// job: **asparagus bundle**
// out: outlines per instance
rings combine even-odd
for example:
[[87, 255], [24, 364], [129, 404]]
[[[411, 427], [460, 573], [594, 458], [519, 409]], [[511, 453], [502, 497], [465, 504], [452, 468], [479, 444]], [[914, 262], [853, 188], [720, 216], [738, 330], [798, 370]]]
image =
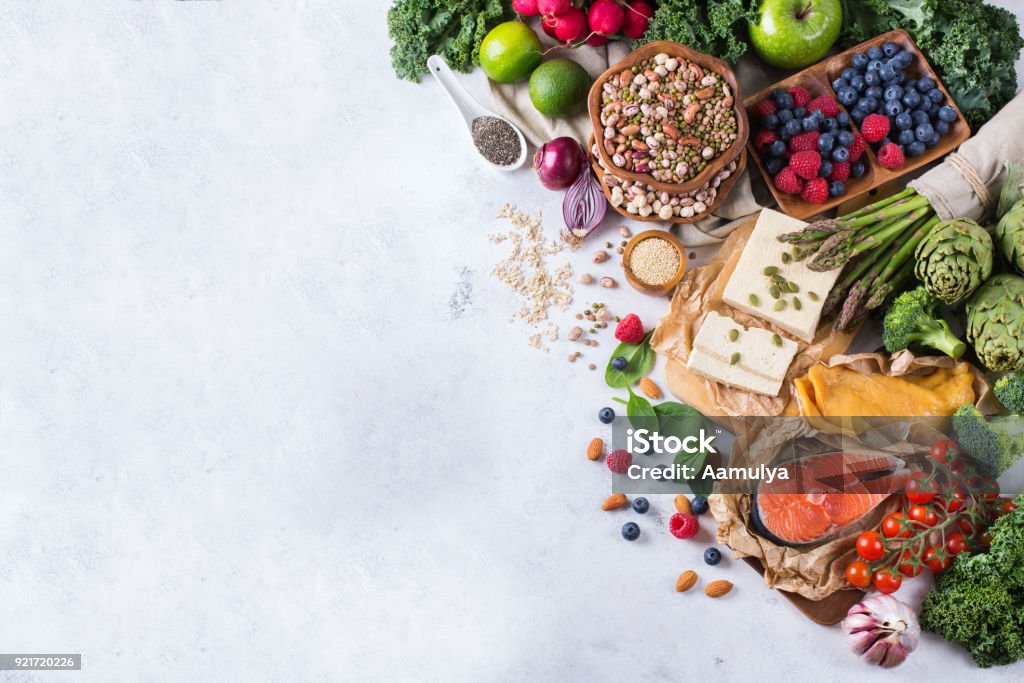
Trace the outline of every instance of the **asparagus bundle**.
[[823, 314], [836, 313], [835, 325], [838, 330], [845, 331], [855, 327], [873, 310], [880, 307], [893, 295], [906, 286], [913, 277], [914, 267], [913, 255], [917, 246], [939, 221], [927, 199], [909, 188], [904, 191], [844, 216], [816, 221], [800, 231], [779, 236], [780, 241], [796, 245], [796, 259], [808, 259], [807, 265], [811, 270], [822, 271], [844, 268], [842, 275], [825, 300]]

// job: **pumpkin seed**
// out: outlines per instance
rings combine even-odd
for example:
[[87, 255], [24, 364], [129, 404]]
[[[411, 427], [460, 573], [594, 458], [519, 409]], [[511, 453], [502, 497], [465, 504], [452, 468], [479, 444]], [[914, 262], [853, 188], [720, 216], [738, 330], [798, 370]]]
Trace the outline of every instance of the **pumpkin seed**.
[[769, 290], [769, 292], [773, 299], [778, 299], [780, 295], [780, 288], [776, 285], [772, 285]]
[[782, 311], [787, 307], [787, 303], [785, 299], [781, 299], [775, 302], [774, 309], [776, 311]]
[[789, 252], [783, 252], [781, 255], [781, 260], [783, 264], [788, 264], [792, 258]]
[[736, 352], [731, 355], [729, 363], [730, 365], [734, 365], [738, 363], [739, 361], [741, 356], [739, 352]]
[[797, 297], [793, 297], [793, 306], [795, 310], [801, 310], [802, 308], [802, 304], [801, 300]]
[[739, 335], [739, 331], [735, 329], [731, 329], [728, 335], [729, 341], [734, 342], [738, 339]]
[[763, 270], [763, 274], [767, 276], [771, 276], [776, 274], [779, 272], [779, 268], [775, 266], [766, 266]]
[[755, 306], [759, 306], [759, 298], [754, 294], [750, 294], [748, 298], [751, 305], [757, 307]]
[[782, 338], [777, 334], [773, 334], [772, 339], [773, 344], [777, 347], [781, 347], [782, 345]]
[[818, 294], [813, 291], [808, 291], [807, 294], [810, 299], [815, 302], [819, 301], [819, 298]]

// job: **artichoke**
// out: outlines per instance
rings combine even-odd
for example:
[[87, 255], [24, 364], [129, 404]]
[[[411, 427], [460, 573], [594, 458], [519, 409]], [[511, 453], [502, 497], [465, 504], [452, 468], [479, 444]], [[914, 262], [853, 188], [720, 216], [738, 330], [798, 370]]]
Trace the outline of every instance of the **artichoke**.
[[1024, 278], [1015, 275], [1003, 274], [994, 277], [982, 286], [966, 304], [967, 317], [966, 338], [972, 344], [979, 359], [988, 369], [995, 371], [1024, 371]]
[[1010, 266], [1019, 272], [1024, 273], [1024, 198], [1016, 202], [1000, 219], [995, 229], [995, 240], [1001, 254]]
[[939, 222], [918, 245], [915, 252], [915, 277], [923, 283], [929, 294], [947, 304], [954, 304], [967, 298], [991, 275], [993, 266], [993, 241], [988, 232], [976, 222], [968, 219], [955, 219]]

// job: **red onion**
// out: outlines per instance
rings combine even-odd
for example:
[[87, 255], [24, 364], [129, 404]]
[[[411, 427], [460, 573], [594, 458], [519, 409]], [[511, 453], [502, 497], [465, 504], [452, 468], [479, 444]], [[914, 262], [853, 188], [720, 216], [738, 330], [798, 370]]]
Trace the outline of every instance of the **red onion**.
[[578, 177], [566, 193], [563, 202], [563, 216], [567, 231], [565, 238], [570, 243], [580, 242], [601, 224], [607, 210], [607, 201], [600, 184], [586, 160], [582, 159]]
[[547, 188], [553, 190], [563, 190], [569, 187], [578, 177], [584, 157], [583, 150], [577, 141], [570, 137], [559, 137], [546, 143], [539, 148], [534, 157], [534, 168], [542, 184]]

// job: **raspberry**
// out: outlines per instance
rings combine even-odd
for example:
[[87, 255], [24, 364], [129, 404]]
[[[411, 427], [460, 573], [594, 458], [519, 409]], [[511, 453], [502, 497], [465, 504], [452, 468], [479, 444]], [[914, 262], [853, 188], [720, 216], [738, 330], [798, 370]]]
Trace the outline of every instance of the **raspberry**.
[[752, 106], [751, 110], [757, 117], [762, 118], [768, 115], [777, 113], [777, 108], [774, 102], [770, 99], [765, 99]]
[[858, 161], [866, 148], [867, 143], [863, 136], [859, 133], [854, 133], [854, 142], [850, 145], [849, 150], [850, 157], [849, 161], [854, 162]]
[[833, 162], [833, 168], [832, 173], [828, 176], [828, 180], [833, 181], [846, 181], [850, 174], [851, 167], [849, 162]]
[[632, 456], [627, 450], [615, 450], [607, 456], [606, 461], [609, 470], [614, 473], [622, 475], [626, 473], [632, 464]]
[[787, 91], [793, 99], [794, 108], [807, 107], [807, 106], [811, 99], [810, 93], [805, 89], [799, 86], [793, 86], [787, 89]]
[[797, 194], [802, 190], [803, 184], [802, 180], [795, 174], [792, 168], [786, 167], [778, 172], [773, 180], [775, 187], [782, 192], [788, 194]]
[[826, 203], [828, 197], [828, 183], [824, 178], [816, 177], [806, 182], [800, 195], [807, 202], [818, 204]]
[[807, 107], [808, 111], [821, 110], [824, 115], [828, 117], [833, 117], [838, 115], [839, 111], [837, 102], [830, 96], [820, 96], [808, 102]]
[[881, 147], [876, 156], [879, 164], [888, 169], [897, 169], [903, 166], [905, 162], [905, 158], [904, 154], [896, 144], [891, 142]]
[[627, 343], [636, 344], [640, 343], [644, 337], [644, 332], [642, 323], [636, 314], [629, 314], [620, 321], [615, 329], [614, 336], [617, 340]]
[[789, 161], [789, 167], [800, 177], [809, 180], [817, 176], [821, 163], [821, 155], [816, 151], [800, 151], [793, 154]]
[[813, 131], [799, 133], [792, 137], [789, 142], [789, 148], [791, 152], [812, 151], [817, 150], [818, 141], [820, 136], [819, 132]]
[[690, 514], [677, 513], [672, 515], [669, 521], [669, 528], [671, 533], [677, 538], [685, 540], [691, 538], [697, 534], [699, 530], [699, 523], [696, 517]]
[[860, 127], [864, 138], [869, 142], [874, 143], [878, 142], [887, 136], [890, 130], [890, 122], [887, 117], [877, 114], [869, 114], [862, 122]]
[[776, 133], [772, 130], [762, 129], [755, 134], [754, 143], [756, 149], [764, 154], [771, 143], [779, 139]]

